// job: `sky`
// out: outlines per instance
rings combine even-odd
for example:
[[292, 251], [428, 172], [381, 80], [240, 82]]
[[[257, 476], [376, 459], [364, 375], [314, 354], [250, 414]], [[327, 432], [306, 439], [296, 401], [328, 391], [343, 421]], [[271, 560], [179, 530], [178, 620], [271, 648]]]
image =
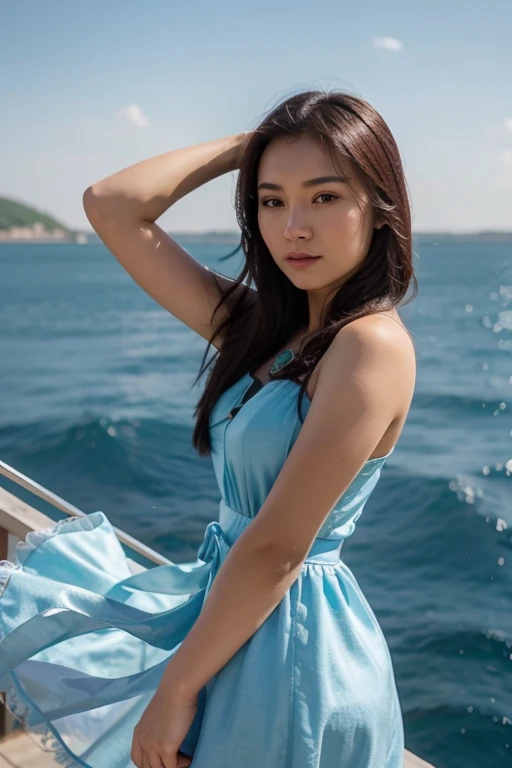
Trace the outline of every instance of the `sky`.
[[[69, 227], [91, 231], [82, 206], [82, 194], [89, 185], [147, 157], [252, 129], [278, 103], [294, 93], [310, 88], [346, 90], [370, 102], [387, 122], [399, 146], [412, 202], [413, 231], [467, 232], [491, 228], [512, 231], [512, 4], [511, 0], [347, 1], [278, 0], [250, 2], [226, 0], [137, 0], [0, 0], [0, 194], [47, 212]], [[157, 222], [166, 230], [184, 232], [237, 229], [233, 202], [236, 173], [228, 173], [208, 183], [176, 202]]]

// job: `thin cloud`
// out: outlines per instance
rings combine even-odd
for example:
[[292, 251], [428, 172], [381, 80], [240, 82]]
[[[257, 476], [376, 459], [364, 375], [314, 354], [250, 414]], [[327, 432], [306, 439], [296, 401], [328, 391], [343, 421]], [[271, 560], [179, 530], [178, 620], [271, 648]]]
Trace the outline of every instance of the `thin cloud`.
[[395, 38], [391, 37], [377, 37], [373, 39], [372, 44], [374, 47], [381, 48], [394, 52], [400, 52], [403, 48], [403, 43], [399, 40]]
[[117, 111], [115, 116], [128, 123], [137, 127], [144, 128], [149, 127], [152, 125], [150, 120], [136, 104], [132, 104], [121, 108]]
[[512, 117], [508, 117], [503, 120], [501, 124], [495, 125], [487, 125], [485, 128], [485, 133], [488, 138], [493, 140], [496, 139], [496, 140], [505, 139], [512, 135]]

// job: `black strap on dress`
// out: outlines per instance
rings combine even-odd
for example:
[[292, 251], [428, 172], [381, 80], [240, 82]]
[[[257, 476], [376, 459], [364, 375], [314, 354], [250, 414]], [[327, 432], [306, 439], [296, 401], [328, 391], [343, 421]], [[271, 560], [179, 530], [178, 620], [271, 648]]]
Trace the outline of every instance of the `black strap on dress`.
[[253, 377], [253, 382], [250, 386], [246, 391], [240, 403], [236, 406], [229, 412], [228, 417], [230, 419], [234, 418], [236, 414], [251, 397], [264, 386], [260, 380]]

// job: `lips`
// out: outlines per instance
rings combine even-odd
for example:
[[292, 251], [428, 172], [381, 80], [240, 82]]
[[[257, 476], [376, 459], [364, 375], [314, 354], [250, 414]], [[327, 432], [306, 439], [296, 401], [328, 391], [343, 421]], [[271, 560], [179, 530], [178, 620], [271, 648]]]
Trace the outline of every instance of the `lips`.
[[314, 256], [309, 254], [303, 253], [295, 253], [291, 254], [288, 254], [286, 257], [287, 260], [295, 260], [312, 259], [316, 259], [321, 257], [319, 256]]
[[315, 263], [322, 257], [316, 256], [293, 254], [292, 256], [285, 257], [291, 267], [296, 270], [302, 270], [307, 269]]

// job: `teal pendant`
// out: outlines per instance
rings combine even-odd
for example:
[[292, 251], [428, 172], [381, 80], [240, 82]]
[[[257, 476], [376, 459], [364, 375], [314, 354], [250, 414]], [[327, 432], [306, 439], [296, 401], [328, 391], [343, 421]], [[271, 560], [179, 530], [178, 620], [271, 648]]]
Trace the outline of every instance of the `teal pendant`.
[[290, 348], [281, 352], [275, 360], [269, 372], [270, 376], [271, 375], [275, 374], [288, 364], [294, 359], [295, 355], [294, 351]]

